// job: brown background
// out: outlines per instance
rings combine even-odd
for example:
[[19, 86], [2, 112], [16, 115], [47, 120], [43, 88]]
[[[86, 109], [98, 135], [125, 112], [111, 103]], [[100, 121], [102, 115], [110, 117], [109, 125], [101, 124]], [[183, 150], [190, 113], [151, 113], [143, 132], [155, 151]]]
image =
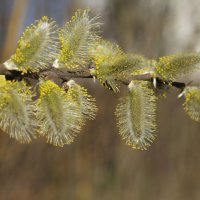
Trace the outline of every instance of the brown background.
[[[178, 90], [171, 91], [167, 98], [161, 99], [158, 104], [158, 136], [154, 144], [146, 151], [136, 151], [125, 145], [118, 134], [115, 123], [114, 110], [119, 97], [123, 94], [115, 94], [90, 81], [80, 81], [83, 85], [87, 87], [92, 95], [96, 97], [99, 112], [96, 120], [88, 123], [72, 145], [61, 148], [56, 148], [45, 143], [44, 139], [39, 139], [28, 145], [23, 145], [12, 139], [4, 133], [0, 134], [0, 199], [5, 200], [19, 199], [24, 200], [59, 200], [155, 200], [159, 199], [166, 200], [196, 200], [200, 199], [200, 124], [192, 121], [184, 112], [182, 108], [183, 100], [177, 100]], [[95, 1], [89, 0], [80, 1], [50, 0], [0, 0], [0, 59], [1, 63], [10, 57], [15, 50], [18, 39], [26, 26], [42, 16], [47, 15], [56, 19], [61, 26], [69, 18], [77, 8], [91, 7], [94, 13], [100, 13], [104, 24], [102, 34], [105, 38], [117, 42], [125, 51], [139, 53], [151, 58], [182, 51], [198, 50], [200, 42], [200, 16], [199, 12], [200, 2], [196, 0], [161, 1], [157, 0], [122, 0]]]

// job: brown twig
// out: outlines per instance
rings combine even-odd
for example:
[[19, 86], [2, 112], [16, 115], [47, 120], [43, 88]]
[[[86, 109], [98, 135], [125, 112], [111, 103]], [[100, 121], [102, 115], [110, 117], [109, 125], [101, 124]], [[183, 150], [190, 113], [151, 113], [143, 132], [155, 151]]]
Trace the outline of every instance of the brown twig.
[[[77, 78], [91, 78], [95, 77], [91, 74], [91, 69], [94, 68], [94, 64], [90, 64], [89, 68], [83, 69], [72, 70], [66, 69], [58, 69], [51, 67], [48, 68], [39, 72], [29, 72], [25, 74], [22, 74], [21, 72], [14, 70], [7, 70], [3, 64], [0, 64], [0, 75], [5, 75], [7, 80], [15, 80], [20, 81], [24, 79], [27, 80], [34, 79], [32, 80], [37, 80], [41, 77], [42, 77], [48, 80], [52, 80], [57, 83], [59, 82], [59, 83], [67, 81], [70, 79]], [[126, 79], [121, 80], [119, 79], [115, 80], [121, 82], [122, 84], [127, 85], [133, 80], [138, 80], [149, 81], [153, 82], [153, 77], [151, 73], [145, 73], [147, 74], [134, 75]], [[179, 82], [173, 82], [165, 81], [160, 78], [157, 77], [156, 80], [158, 86], [171, 85], [179, 89], [183, 90], [185, 87], [185, 83]]]

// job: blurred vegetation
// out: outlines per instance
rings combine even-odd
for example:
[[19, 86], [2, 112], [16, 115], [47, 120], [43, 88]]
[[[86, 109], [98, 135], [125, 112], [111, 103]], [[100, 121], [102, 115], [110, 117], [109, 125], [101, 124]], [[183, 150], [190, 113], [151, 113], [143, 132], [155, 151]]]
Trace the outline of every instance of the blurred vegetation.
[[[196, 200], [200, 199], [200, 158], [199, 154], [200, 124], [189, 119], [182, 109], [182, 100], [178, 100], [176, 90], [170, 93], [168, 97], [161, 100], [158, 105], [158, 137], [156, 141], [148, 151], [140, 152], [132, 149], [124, 144], [117, 133], [115, 126], [114, 108], [120, 94], [115, 94], [90, 81], [78, 81], [89, 89], [90, 94], [96, 97], [99, 110], [97, 119], [87, 124], [84, 130], [72, 145], [61, 148], [55, 148], [38, 139], [30, 145], [22, 145], [11, 139], [4, 133], [0, 134], [0, 199], [6, 200], [19, 199], [27, 199], [31, 200], [42, 199], [55, 200], [59, 199], [80, 200], [115, 200], [128, 199], [141, 200], [145, 199], [152, 200], [159, 199], [166, 200], [191, 199]], [[26, 26], [44, 15], [52, 17], [62, 25], [78, 7], [91, 7], [94, 12], [101, 12], [103, 24], [103, 36], [118, 43], [125, 50], [143, 54], [150, 58], [156, 58], [163, 55], [198, 49], [199, 47], [200, 26], [198, 21], [200, 13], [195, 12], [200, 5], [198, 0], [193, 0], [188, 3], [186, 0], [168, 1], [151, 0], [147, 1], [143, 0], [114, 0], [104, 1], [96, 6], [94, 1], [50, 0], [0, 0], [0, 62], [5, 61], [15, 50], [18, 39]]]

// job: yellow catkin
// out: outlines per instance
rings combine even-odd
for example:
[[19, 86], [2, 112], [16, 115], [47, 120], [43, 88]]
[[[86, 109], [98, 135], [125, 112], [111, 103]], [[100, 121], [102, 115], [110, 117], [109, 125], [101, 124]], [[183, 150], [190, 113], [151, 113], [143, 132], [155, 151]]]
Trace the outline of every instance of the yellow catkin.
[[196, 121], [200, 121], [200, 87], [187, 87], [185, 90], [185, 101], [183, 105], [186, 112], [190, 117], [192, 119]]
[[24, 82], [16, 82], [6, 81], [6, 83], [2, 85], [0, 85], [0, 91], [1, 89], [0, 96], [0, 128], [5, 132], [10, 135], [11, 138], [15, 138], [17, 140], [22, 143], [30, 143], [32, 139], [36, 137], [35, 130], [35, 126], [36, 128], [37, 124], [34, 117], [35, 108], [34, 104], [32, 100], [33, 95], [29, 87], [28, 88]]
[[70, 22], [67, 22], [59, 34], [61, 46], [61, 50], [60, 54], [58, 58], [58, 62], [56, 65], [57, 68], [61, 68], [63, 67], [73, 69], [79, 67], [84, 67], [89, 58], [88, 55], [88, 50], [92, 44], [98, 37], [97, 33], [98, 33], [99, 28], [100, 24], [97, 20], [97, 17], [91, 18], [89, 16], [89, 11], [87, 10], [78, 10], [72, 18]]
[[176, 80], [177, 77], [190, 73], [197, 69], [197, 66], [200, 62], [200, 57], [199, 53], [193, 52], [195, 53], [185, 53], [166, 56], [159, 58], [159, 61], [156, 66], [155, 69], [156, 74], [164, 79], [168, 81], [172, 81]]
[[68, 144], [72, 143], [74, 139], [77, 134], [81, 130], [83, 123], [82, 115], [81, 114], [78, 103], [74, 101], [72, 96], [66, 93], [65, 89], [60, 87], [50, 80], [45, 82], [41, 83], [40, 88], [40, 96], [38, 100], [37, 106], [38, 108], [36, 114], [38, 120], [40, 125], [39, 134], [44, 135], [49, 143], [55, 146], [60, 146], [61, 148], [64, 144]]
[[129, 92], [126, 97], [122, 98], [116, 109], [117, 122], [119, 130], [119, 133], [126, 142], [129, 145], [133, 148], [142, 150], [146, 150], [154, 140], [156, 136], [155, 131], [156, 133], [156, 98], [153, 90], [149, 88], [148, 84], [146, 82], [138, 81], [132, 81], [129, 86]]
[[95, 118], [97, 110], [97, 108], [95, 104], [95, 99], [90, 95], [88, 93], [86, 89], [77, 84], [73, 84], [68, 90], [67, 93], [72, 99], [74, 101], [78, 103], [80, 112], [81, 112], [83, 116], [82, 115], [84, 122], [87, 119], [93, 120]]
[[49, 18], [45, 16], [41, 19], [36, 21], [32, 25], [28, 26], [18, 42], [18, 46], [14, 55], [12, 55], [10, 59], [5, 62], [4, 64], [7, 68], [12, 70], [13, 69], [18, 70], [23, 72], [21, 73], [27, 73], [27, 71], [31, 71], [34, 72], [48, 67], [51, 62], [52, 65], [53, 59], [54, 61], [57, 57], [59, 52], [60, 45], [58, 33], [58, 28], [55, 21], [51, 19], [47, 19]]

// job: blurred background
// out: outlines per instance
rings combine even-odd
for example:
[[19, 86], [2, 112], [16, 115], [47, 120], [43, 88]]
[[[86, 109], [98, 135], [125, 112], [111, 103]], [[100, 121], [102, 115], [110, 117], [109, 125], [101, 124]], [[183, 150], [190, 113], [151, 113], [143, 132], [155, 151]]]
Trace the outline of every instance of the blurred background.
[[[4, 133], [0, 134], [0, 200], [12, 200], [16, 199], [25, 200], [142, 200], [189, 200], [200, 200], [200, 124], [193, 121], [185, 114], [182, 108], [183, 101], [177, 99], [178, 90], [171, 91], [167, 98], [161, 99], [158, 104], [158, 138], [147, 151], [139, 151], [132, 149], [121, 140], [115, 125], [114, 109], [121, 94], [115, 94], [90, 81], [80, 81], [96, 98], [99, 109], [97, 119], [87, 124], [77, 138], [74, 143], [63, 148], [57, 148], [45, 143], [44, 139], [35, 140], [29, 145], [23, 145], [12, 139]], [[157, 58], [164, 55], [179, 52], [200, 50], [200, 0], [170, 0], [166, 1], [154, 0], [96, 0], [0, 0], [0, 64], [9, 58], [15, 51], [17, 42], [25, 27], [45, 15], [54, 18], [61, 27], [69, 19], [77, 8], [91, 8], [92, 13], [102, 15], [101, 20], [104, 24], [102, 28], [102, 36], [107, 39], [118, 43], [125, 51], [142, 54], [150, 58]]]

